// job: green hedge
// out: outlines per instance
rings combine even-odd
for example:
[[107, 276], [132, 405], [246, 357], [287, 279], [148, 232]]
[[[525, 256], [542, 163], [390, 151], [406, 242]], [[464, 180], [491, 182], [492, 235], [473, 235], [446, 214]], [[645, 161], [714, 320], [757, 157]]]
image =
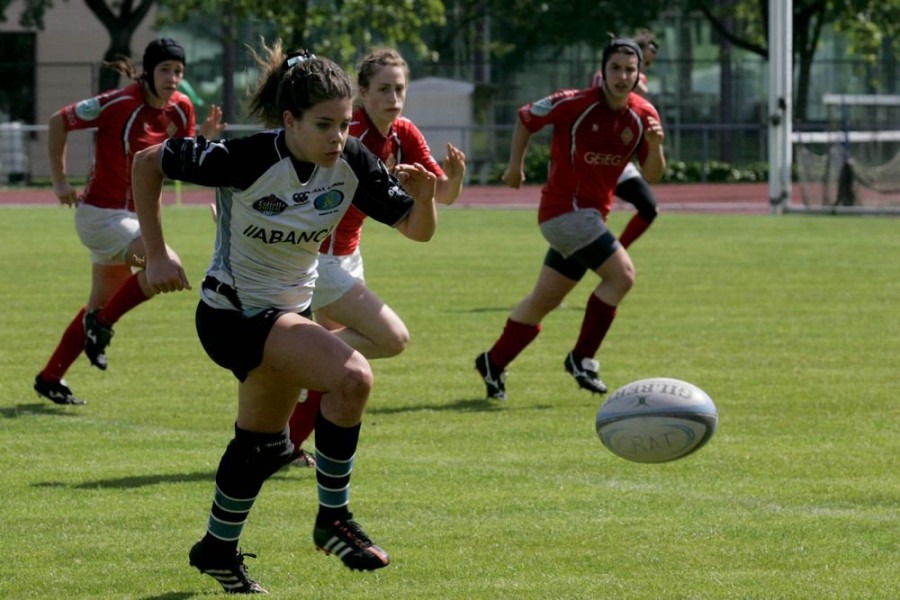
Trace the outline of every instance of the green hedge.
[[[761, 162], [744, 165], [734, 165], [718, 161], [709, 161], [706, 165], [706, 182], [764, 182], [768, 180], [768, 163]], [[526, 155], [525, 166], [526, 182], [534, 184], [544, 183], [547, 179], [550, 149], [545, 145], [531, 145]], [[662, 182], [671, 183], [694, 183], [703, 181], [703, 163], [697, 161], [689, 162], [669, 160]], [[488, 183], [495, 184], [502, 183], [502, 175], [507, 163], [494, 164], [488, 176]]]

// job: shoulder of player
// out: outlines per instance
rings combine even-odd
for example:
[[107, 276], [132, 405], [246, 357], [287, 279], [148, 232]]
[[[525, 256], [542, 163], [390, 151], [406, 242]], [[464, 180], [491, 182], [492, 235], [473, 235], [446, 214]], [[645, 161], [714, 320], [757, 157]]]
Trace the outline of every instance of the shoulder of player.
[[561, 89], [541, 99], [523, 106], [519, 110], [519, 115], [526, 124], [536, 118], [548, 117], [551, 113], [564, 114], [560, 111], [579, 110], [584, 105], [589, 104], [596, 99], [597, 88], [586, 88], [584, 89]]
[[401, 140], [413, 138], [418, 141], [424, 137], [418, 127], [411, 120], [403, 116], [399, 116], [393, 123], [393, 127], [395, 132]]
[[143, 90], [141, 83], [136, 82], [128, 86], [104, 92], [95, 97], [98, 100], [101, 107], [112, 106], [119, 106], [130, 107], [139, 105], [144, 103]]
[[652, 107], [652, 103], [645, 97], [640, 94], [636, 91], [632, 91], [629, 96], [629, 105], [635, 108], [641, 108]]
[[341, 156], [346, 160], [352, 164], [363, 158], [368, 154], [372, 154], [371, 152], [360, 139], [354, 136], [348, 136]]
[[629, 107], [631, 108], [643, 116], [653, 116], [654, 118], [658, 118], [658, 112], [652, 103], [646, 98], [634, 92], [633, 91], [629, 97]]
[[290, 153], [284, 141], [283, 130], [279, 129], [272, 129], [253, 133], [243, 137], [227, 138], [220, 140], [206, 140], [198, 137], [192, 138], [183, 138], [190, 144], [195, 144], [199, 153], [209, 153], [224, 152], [228, 157], [229, 162], [240, 165], [269, 165], [274, 164], [289, 157]]
[[192, 101], [189, 96], [179, 91], [175, 91], [170, 99], [171, 103], [180, 107], [184, 110], [193, 110], [194, 106]]

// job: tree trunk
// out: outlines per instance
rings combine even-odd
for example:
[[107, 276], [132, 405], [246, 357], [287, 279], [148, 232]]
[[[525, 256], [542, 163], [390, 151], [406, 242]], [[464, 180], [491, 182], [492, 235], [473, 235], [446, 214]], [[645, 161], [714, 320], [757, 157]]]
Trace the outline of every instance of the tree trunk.
[[[121, 11], [117, 16], [104, 0], [84, 0], [86, 5], [108, 31], [111, 39], [109, 48], [104, 56], [104, 60], [109, 61], [117, 60], [123, 57], [131, 59], [130, 43], [134, 33], [153, 5], [156, 0], [140, 0], [139, 4], [135, 7], [133, 2], [114, 2], [113, 7]], [[119, 86], [119, 73], [105, 69], [101, 69], [98, 92], [102, 92]]]
[[[120, 28], [110, 32], [111, 42], [109, 47], [104, 55], [104, 61], [111, 62], [122, 59], [124, 57], [134, 61], [131, 55], [130, 45], [134, 30], [129, 30]], [[102, 92], [120, 87], [120, 76], [118, 72], [110, 69], [101, 67], [98, 92]], [[141, 70], [141, 64], [136, 65], [138, 72]]]

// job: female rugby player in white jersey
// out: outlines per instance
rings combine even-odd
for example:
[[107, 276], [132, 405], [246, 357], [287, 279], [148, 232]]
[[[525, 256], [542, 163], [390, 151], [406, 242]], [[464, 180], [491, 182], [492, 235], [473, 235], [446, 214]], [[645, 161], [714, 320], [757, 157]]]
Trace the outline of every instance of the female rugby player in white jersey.
[[314, 545], [325, 552], [337, 554], [350, 569], [373, 570], [388, 565], [389, 556], [362, 531], [349, 510], [349, 485], [364, 409], [374, 383], [371, 368], [364, 356], [309, 318], [319, 246], [352, 204], [372, 218], [393, 226], [412, 240], [428, 241], [436, 230], [435, 177], [421, 165], [398, 166], [397, 179], [359, 141], [348, 135], [352, 106], [352, 84], [336, 64], [303, 51], [284, 55], [279, 42], [257, 58], [264, 75], [251, 102], [251, 112], [281, 126], [240, 139], [210, 142], [201, 138], [176, 138], [138, 154], [134, 172], [135, 199], [147, 249], [147, 281], [156, 292], [172, 292], [190, 287], [177, 255], [166, 248], [161, 223], [159, 194], [164, 177], [217, 187], [218, 218], [215, 251], [203, 283], [196, 316], [198, 334], [206, 352], [219, 365], [232, 371], [240, 382], [234, 436], [221, 458], [206, 535], [190, 549], [190, 563], [232, 592], [265, 593], [264, 589], [247, 575], [238, 543], [248, 514], [266, 479], [287, 463], [294, 451], [286, 425], [302, 388], [327, 391], [316, 420], [316, 455], [319, 508], [313, 532]]

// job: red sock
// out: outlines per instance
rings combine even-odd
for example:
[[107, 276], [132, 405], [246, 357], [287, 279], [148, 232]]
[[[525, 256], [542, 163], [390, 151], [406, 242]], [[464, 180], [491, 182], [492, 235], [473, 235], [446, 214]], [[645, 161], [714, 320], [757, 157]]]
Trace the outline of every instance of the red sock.
[[639, 214], [635, 214], [631, 219], [622, 233], [619, 238], [620, 242], [626, 249], [650, 227], [652, 221], [647, 221]]
[[138, 274], [134, 274], [122, 285], [102, 308], [96, 317], [101, 324], [108, 326], [112, 326], [126, 313], [143, 302], [149, 299], [141, 289], [138, 279]]
[[83, 323], [83, 318], [86, 311], [84, 306], [68, 326], [48, 362], [42, 371], [41, 375], [44, 380], [52, 382], [59, 381], [81, 353], [83, 351], [85, 334]]
[[617, 310], [615, 306], [608, 305], [592, 293], [588, 301], [579, 337], [573, 350], [576, 357], [583, 358], [594, 358], [616, 315]]
[[507, 319], [504, 331], [489, 352], [491, 362], [497, 367], [503, 369], [517, 357], [519, 353], [533, 341], [541, 331], [541, 324], [530, 325]]
[[318, 414], [323, 394], [319, 391], [313, 390], [308, 390], [306, 401], [297, 403], [289, 420], [290, 438], [295, 447], [295, 451], [300, 449], [303, 442], [307, 440], [313, 431], [315, 427], [316, 418]]

